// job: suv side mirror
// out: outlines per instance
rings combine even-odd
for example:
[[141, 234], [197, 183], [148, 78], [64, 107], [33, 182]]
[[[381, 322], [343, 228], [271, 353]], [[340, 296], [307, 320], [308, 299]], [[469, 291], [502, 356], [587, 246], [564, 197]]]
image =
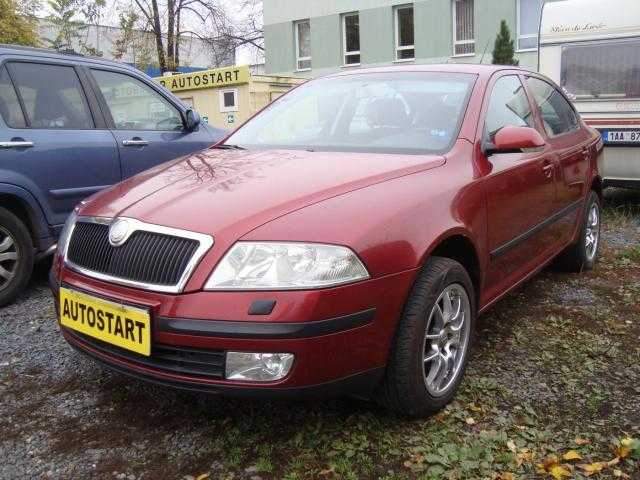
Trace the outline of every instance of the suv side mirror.
[[507, 153], [518, 152], [524, 149], [538, 148], [544, 146], [545, 142], [539, 132], [533, 128], [527, 127], [505, 126], [495, 134], [493, 144], [490, 153]]
[[185, 113], [185, 122], [184, 126], [185, 130], [190, 132], [195, 130], [199, 126], [201, 122], [201, 118], [197, 111], [191, 109], [187, 109]]

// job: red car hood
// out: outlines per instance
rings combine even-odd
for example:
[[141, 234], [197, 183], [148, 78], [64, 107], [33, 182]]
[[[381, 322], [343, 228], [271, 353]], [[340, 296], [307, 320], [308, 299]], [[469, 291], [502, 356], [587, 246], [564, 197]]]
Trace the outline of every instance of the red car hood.
[[231, 229], [236, 238], [269, 221], [293, 211], [329, 198], [397, 177], [436, 167], [444, 163], [444, 158], [437, 156], [291, 151], [244, 151], [209, 149], [147, 171], [106, 190], [94, 198], [81, 209], [81, 214], [108, 217], [123, 216], [135, 218], [146, 222], [215, 235]]

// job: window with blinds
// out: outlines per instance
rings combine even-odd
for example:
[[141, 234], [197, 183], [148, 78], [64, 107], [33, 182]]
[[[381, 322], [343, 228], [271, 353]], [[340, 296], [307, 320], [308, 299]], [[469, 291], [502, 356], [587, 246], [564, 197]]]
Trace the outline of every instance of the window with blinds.
[[537, 49], [538, 39], [538, 34], [543, 0], [518, 0], [518, 40], [518, 50], [533, 50]]
[[394, 9], [395, 24], [396, 61], [409, 61], [415, 59], [414, 26], [414, 13], [413, 6], [401, 6]]
[[296, 67], [298, 71], [305, 71], [311, 69], [311, 53], [310, 20], [302, 20], [294, 23], [296, 47]]
[[640, 99], [640, 40], [632, 40], [609, 40], [579, 45], [570, 45], [563, 47], [561, 63], [561, 85], [565, 91], [579, 99]]
[[453, 30], [454, 36], [453, 40], [454, 48], [454, 56], [458, 56], [471, 55], [475, 54], [474, 23], [474, 0], [453, 0], [452, 8], [453, 12]]
[[357, 13], [344, 14], [342, 18], [343, 22], [343, 45], [344, 65], [360, 65], [360, 45], [359, 22], [359, 14]]

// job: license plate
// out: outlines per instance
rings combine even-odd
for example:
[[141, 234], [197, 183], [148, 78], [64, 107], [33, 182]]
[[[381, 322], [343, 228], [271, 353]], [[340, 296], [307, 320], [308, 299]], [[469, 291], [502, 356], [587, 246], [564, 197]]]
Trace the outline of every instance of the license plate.
[[635, 143], [640, 144], [640, 130], [608, 130], [602, 132], [603, 140], [607, 143], [629, 143], [633, 144]]
[[151, 345], [150, 316], [148, 311], [135, 307], [128, 306], [105, 300], [63, 287], [60, 291], [60, 323], [64, 326], [108, 343], [146, 356], [150, 355]]

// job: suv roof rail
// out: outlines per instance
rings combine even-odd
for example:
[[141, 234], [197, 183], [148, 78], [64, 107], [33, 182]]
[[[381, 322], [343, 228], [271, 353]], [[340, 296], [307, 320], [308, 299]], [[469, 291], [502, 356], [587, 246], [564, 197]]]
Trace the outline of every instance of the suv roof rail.
[[53, 50], [61, 54], [68, 55], [80, 56], [84, 57], [85, 55], [81, 53], [76, 51], [72, 48], [64, 48], [66, 49], [61, 49], [59, 50], [55, 49]]
[[34, 47], [10, 44], [6, 44], [0, 43], [0, 49], [5, 49], [29, 52], [37, 52], [49, 54], [67, 55], [71, 55], [85, 58], [99, 60], [107, 62], [114, 62], [114, 61], [102, 57], [90, 55], [85, 55], [72, 49], [58, 49], [39, 47]]

